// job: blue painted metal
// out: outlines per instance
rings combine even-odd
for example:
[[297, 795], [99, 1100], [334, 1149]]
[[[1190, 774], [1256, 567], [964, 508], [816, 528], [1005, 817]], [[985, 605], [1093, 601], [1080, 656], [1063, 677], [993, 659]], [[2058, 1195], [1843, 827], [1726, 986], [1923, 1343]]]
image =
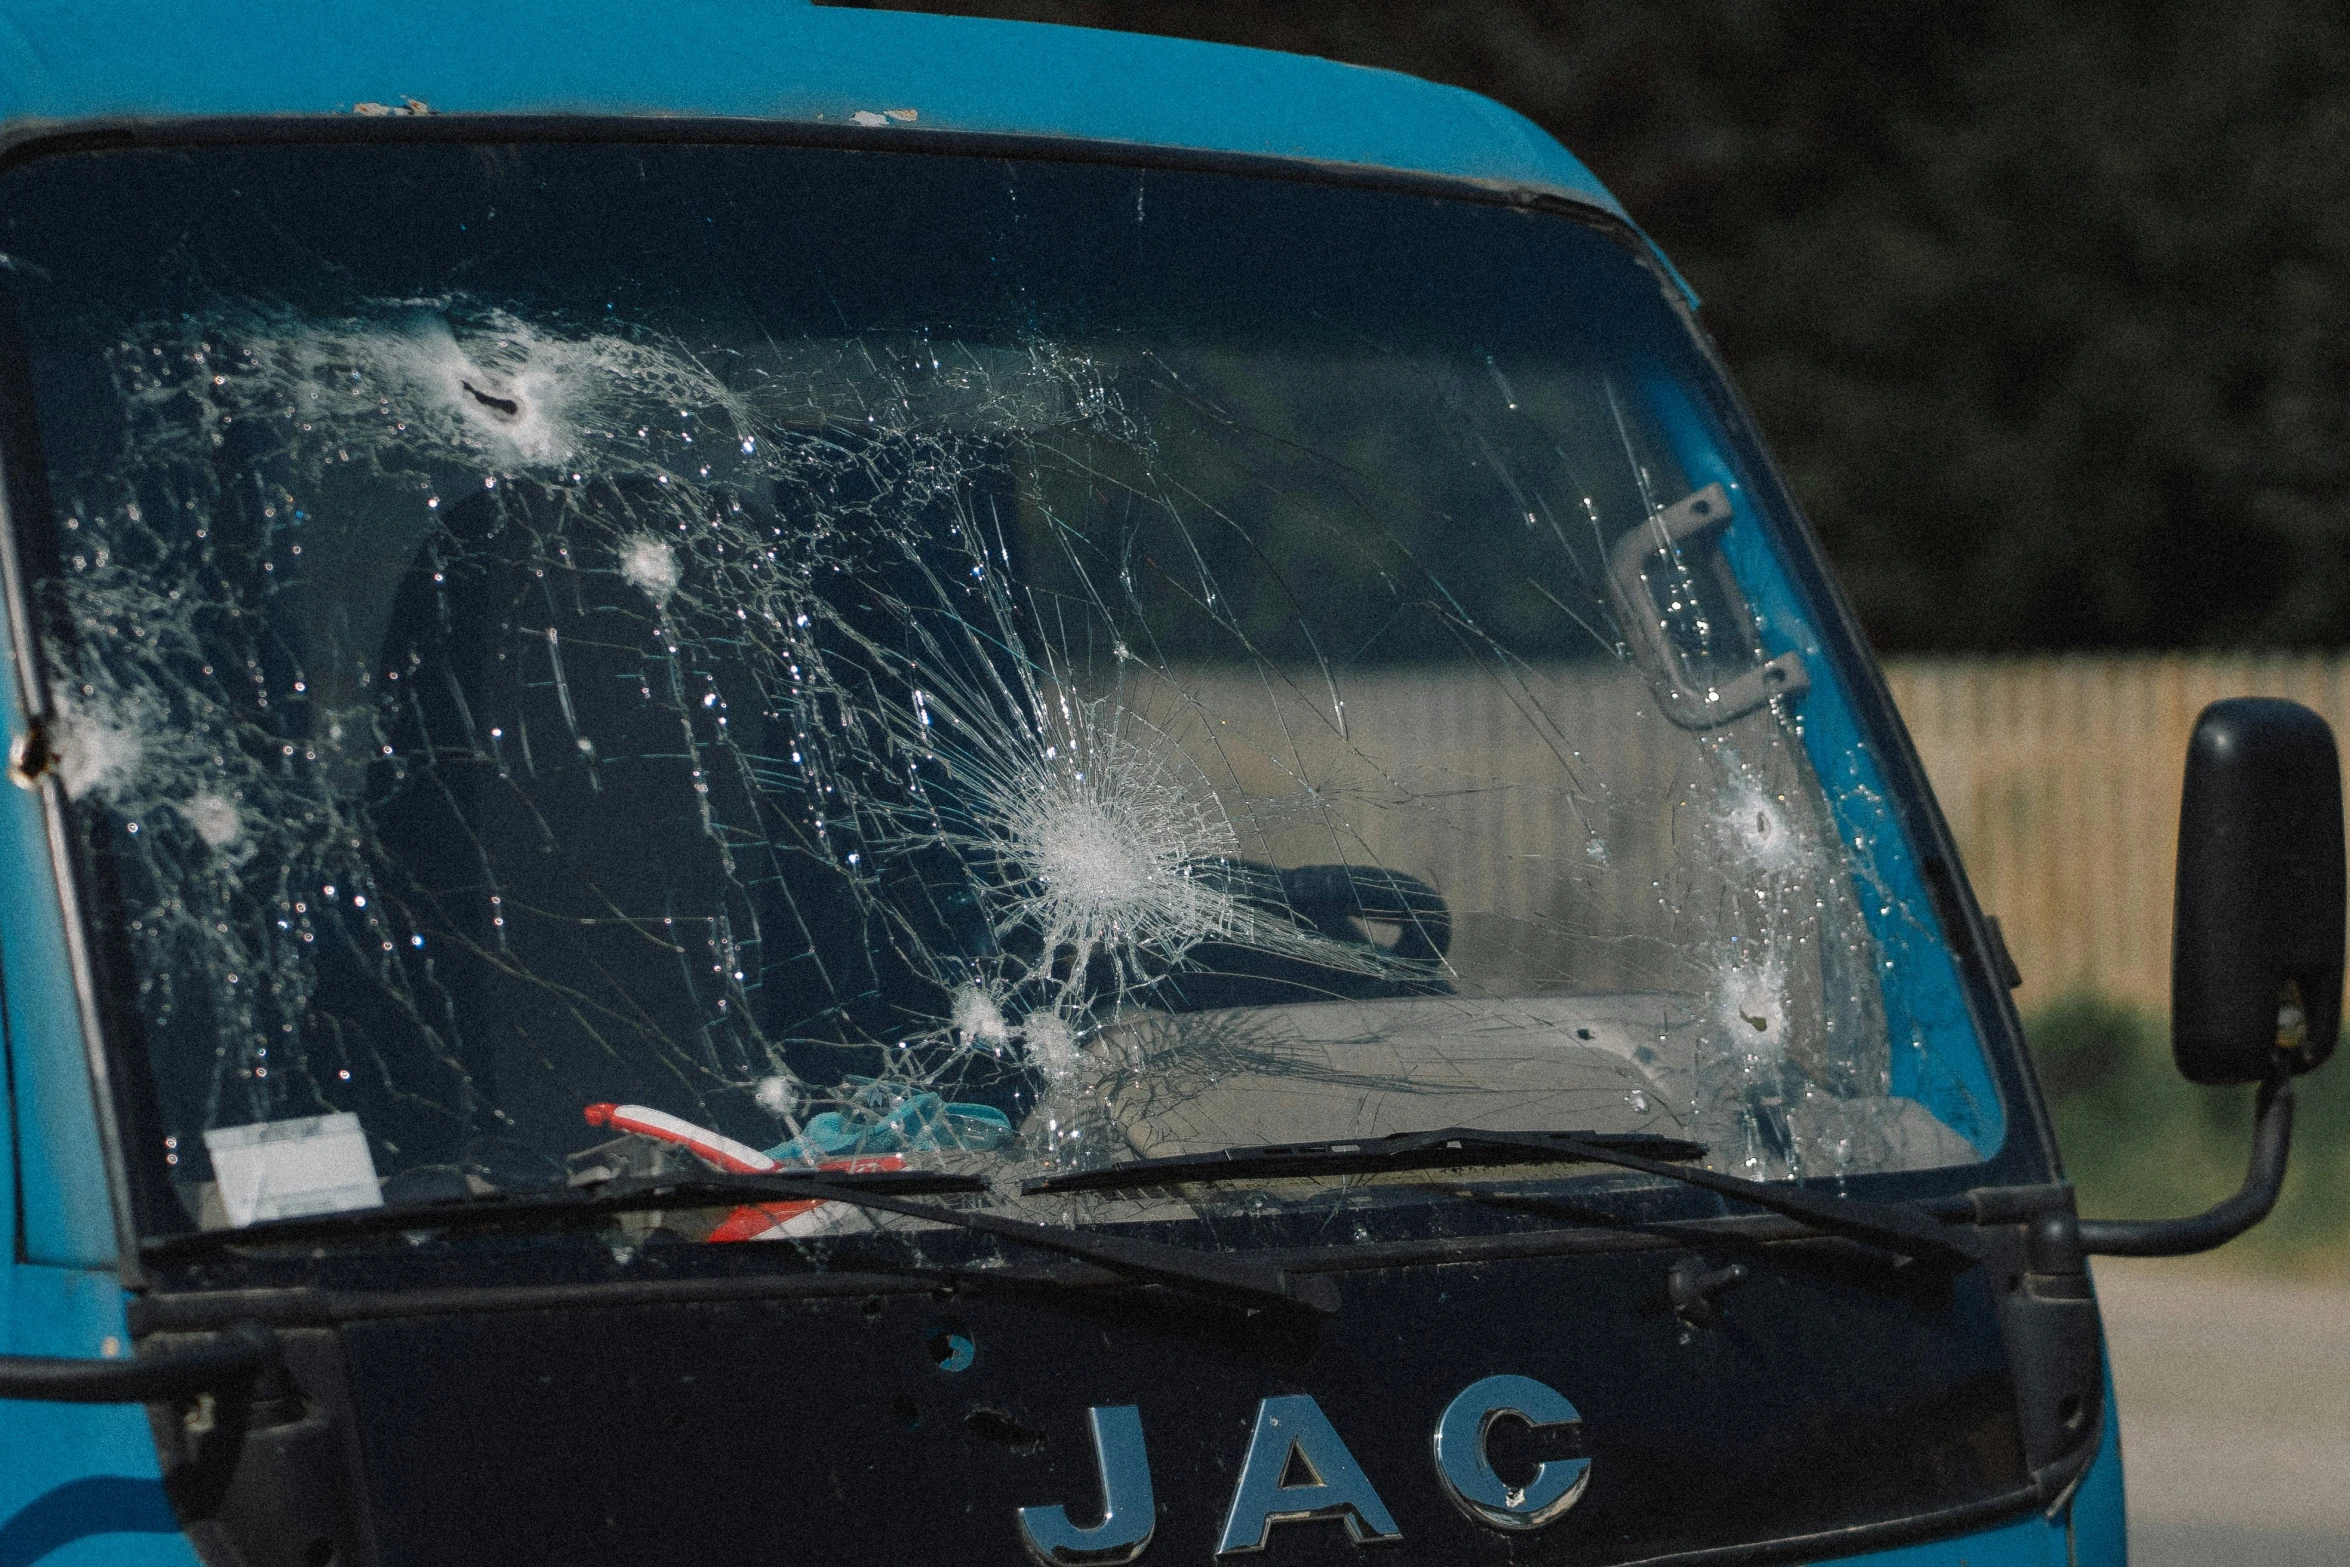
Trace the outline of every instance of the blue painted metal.
[[45, 1490], [0, 1522], [0, 1567], [27, 1567], [36, 1561], [48, 1567], [187, 1567], [196, 1560], [172, 1513], [160, 1481], [102, 1474], [81, 1476]]
[[[1835, 1559], [1839, 1567], [2067, 1567], [2063, 1528], [2036, 1515], [2002, 1527], [1959, 1537], [1890, 1551]], [[2079, 1567], [2093, 1567], [2089, 1558], [2083, 1557]], [[2117, 1557], [2109, 1567], [2122, 1567]], [[2108, 1567], [2100, 1561], [2094, 1567]]]
[[[20, 1255], [31, 1262], [66, 1267], [103, 1267], [116, 1260], [116, 1238], [93, 1094], [39, 796], [9, 785], [0, 791], [0, 974], [5, 974], [5, 1029], [15, 1100], [15, 1135], [23, 1224]], [[11, 739], [23, 721], [10, 702]]]
[[324, 7], [301, 0], [121, 0], [100, 6], [12, 0], [0, 8], [0, 121], [111, 115], [349, 114], [357, 103], [419, 99], [440, 112], [734, 116], [846, 124], [856, 115], [913, 109], [922, 128], [1073, 137], [1312, 159], [1436, 173], [1552, 191], [1621, 211], [1590, 171], [1527, 119], [1479, 95], [1388, 72], [1269, 52], [1084, 29], [937, 16], [818, 8], [783, 0], [570, 0], [366, 0]]
[[2073, 1500], [2071, 1512], [2076, 1567], [2127, 1567], [2124, 1468], [2119, 1437], [2119, 1421], [2109, 1363], [2106, 1381], [2103, 1434], [2100, 1449]]
[[[105, 1563], [112, 1567], [192, 1567], [196, 1557], [176, 1526], [162, 1491], [159, 1461], [142, 1406], [40, 1404], [0, 1401], [0, 1567], [66, 1567], [70, 1563]], [[16, 1353], [97, 1357], [130, 1352], [120, 1283], [109, 1270], [53, 1268], [20, 1263], [10, 1266], [9, 1315], [5, 1323], [5, 1347]]]

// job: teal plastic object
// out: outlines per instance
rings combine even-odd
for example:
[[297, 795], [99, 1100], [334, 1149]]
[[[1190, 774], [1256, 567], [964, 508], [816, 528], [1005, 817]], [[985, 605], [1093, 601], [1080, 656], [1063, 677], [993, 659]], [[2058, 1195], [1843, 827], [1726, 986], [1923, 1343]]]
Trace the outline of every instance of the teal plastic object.
[[765, 1151], [769, 1157], [788, 1164], [862, 1155], [944, 1150], [985, 1151], [1007, 1147], [1014, 1141], [1014, 1129], [1004, 1112], [990, 1105], [946, 1102], [934, 1092], [905, 1095], [869, 1079], [850, 1078], [862, 1088], [845, 1111], [828, 1111], [811, 1118], [797, 1136]]

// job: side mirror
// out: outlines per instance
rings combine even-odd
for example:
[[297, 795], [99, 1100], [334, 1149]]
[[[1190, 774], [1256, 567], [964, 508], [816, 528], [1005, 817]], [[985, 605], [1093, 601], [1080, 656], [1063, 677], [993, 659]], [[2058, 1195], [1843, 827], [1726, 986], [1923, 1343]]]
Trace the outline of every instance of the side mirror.
[[2330, 1057], [2340, 1025], [2345, 945], [2345, 856], [2339, 759], [2331, 730], [2320, 716], [2291, 701], [2244, 698], [2214, 702], [2199, 717], [2189, 745], [2180, 824], [2173, 962], [2173, 1052], [2181, 1074], [2200, 1084], [2260, 1082], [2251, 1165], [2240, 1191], [2200, 1215], [2158, 1221], [2078, 1221], [2079, 1248], [2095, 1255], [2180, 1256], [2210, 1249], [2256, 1225], [2272, 1208], [2286, 1173], [2294, 1106], [2291, 1078]]
[[2172, 1035], [2175, 1064], [2187, 1079], [2204, 1085], [2266, 1081], [2280, 1069], [2305, 1073], [2331, 1056], [2340, 1025], [2345, 952], [2345, 851], [2340, 767], [2334, 738], [2324, 719], [2298, 703], [2241, 697], [2213, 703], [2199, 717], [2188, 750], [2180, 821], [2173, 951]]

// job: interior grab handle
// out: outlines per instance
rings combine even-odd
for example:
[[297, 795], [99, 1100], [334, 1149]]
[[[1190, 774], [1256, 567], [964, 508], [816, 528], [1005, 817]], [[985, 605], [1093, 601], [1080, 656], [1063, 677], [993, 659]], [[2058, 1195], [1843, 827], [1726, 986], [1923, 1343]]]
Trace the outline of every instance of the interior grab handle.
[[[1628, 530], [1609, 551], [1610, 587], [1617, 618], [1635, 661], [1648, 676], [1664, 716], [1683, 729], [1707, 729], [1728, 723], [1776, 700], [1796, 701], [1809, 691], [1809, 673], [1800, 655], [1792, 651], [1755, 663], [1725, 681], [1694, 672], [1667, 630], [1651, 581], [1656, 573], [1669, 571], [1686, 577], [1700, 570], [1719, 570], [1735, 604], [1744, 605], [1718, 556], [1718, 538], [1735, 517], [1727, 489], [1717, 481], [1658, 511], [1648, 522]], [[1715, 553], [1714, 563], [1701, 567], [1688, 565], [1681, 557], [1701, 549]], [[1686, 584], [1667, 583], [1667, 588], [1686, 591]]]

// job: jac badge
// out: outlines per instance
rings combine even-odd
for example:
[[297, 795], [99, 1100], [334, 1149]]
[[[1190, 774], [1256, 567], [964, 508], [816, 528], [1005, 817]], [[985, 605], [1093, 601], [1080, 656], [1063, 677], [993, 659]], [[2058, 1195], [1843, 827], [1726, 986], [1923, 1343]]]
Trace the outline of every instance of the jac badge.
[[1495, 1473], [1485, 1451], [1488, 1434], [1496, 1421], [1513, 1417], [1541, 1430], [1580, 1424], [1579, 1413], [1567, 1399], [1542, 1383], [1523, 1376], [1497, 1375], [1475, 1382], [1452, 1401], [1441, 1416], [1432, 1441], [1437, 1470], [1444, 1489], [1459, 1508], [1474, 1521], [1508, 1532], [1531, 1531], [1554, 1520], [1578, 1502], [1590, 1475], [1590, 1459], [1581, 1457], [1544, 1462], [1523, 1488], [1511, 1488]]
[[[1371, 1481], [1313, 1397], [1299, 1393], [1262, 1399], [1215, 1553], [1220, 1557], [1263, 1551], [1274, 1525], [1320, 1520], [1340, 1523], [1355, 1546], [1399, 1540], [1402, 1533]], [[1580, 1499], [1590, 1478], [1591, 1460], [1582, 1456], [1544, 1461], [1524, 1485], [1512, 1487], [1495, 1472], [1486, 1448], [1491, 1429], [1499, 1420], [1517, 1419], [1540, 1431], [1580, 1426], [1579, 1412], [1562, 1394], [1533, 1378], [1500, 1374], [1474, 1382], [1445, 1406], [1431, 1443], [1438, 1480], [1447, 1497], [1473, 1522], [1499, 1531], [1522, 1534], [1554, 1522]], [[1020, 1508], [1017, 1520], [1023, 1543], [1043, 1567], [1126, 1567], [1143, 1554], [1155, 1531], [1155, 1499], [1137, 1407], [1095, 1405], [1089, 1415], [1104, 1504], [1100, 1522], [1088, 1528], [1074, 1525], [1062, 1504]]]
[[1132, 1406], [1094, 1406], [1089, 1412], [1094, 1447], [1102, 1481], [1104, 1512], [1100, 1523], [1088, 1529], [1072, 1525], [1065, 1507], [1058, 1505], [1021, 1508], [1018, 1517], [1022, 1538], [1030, 1552], [1049, 1567], [1122, 1567], [1140, 1555], [1151, 1539], [1155, 1525], [1155, 1503], [1138, 1410]]
[[[1272, 1524], [1325, 1519], [1341, 1519], [1355, 1545], [1400, 1538], [1400, 1532], [1369, 1480], [1313, 1398], [1304, 1394], [1262, 1399], [1241, 1474], [1216, 1551], [1219, 1556], [1262, 1549]], [[1287, 1487], [1281, 1483], [1293, 1460], [1302, 1463], [1314, 1483]]]

